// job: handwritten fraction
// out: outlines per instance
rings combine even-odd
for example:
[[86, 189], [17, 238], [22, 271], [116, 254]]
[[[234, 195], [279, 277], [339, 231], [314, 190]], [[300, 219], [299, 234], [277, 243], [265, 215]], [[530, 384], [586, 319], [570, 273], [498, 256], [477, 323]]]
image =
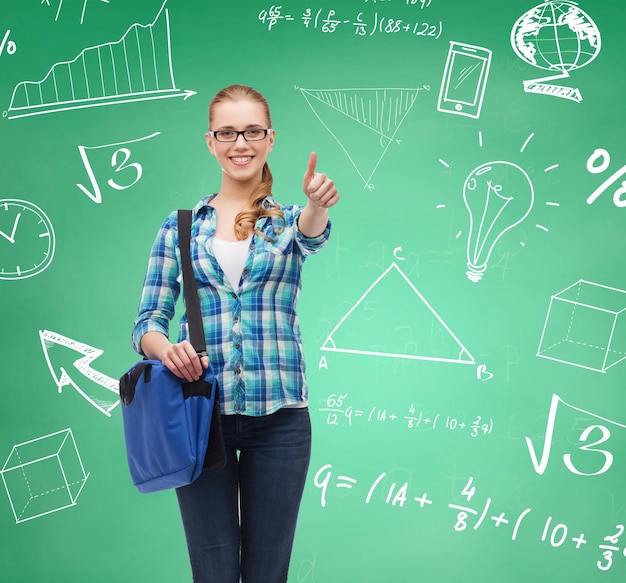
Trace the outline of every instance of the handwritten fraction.
[[403, 425], [410, 430], [446, 430], [466, 434], [473, 438], [481, 436], [491, 435], [493, 431], [493, 419], [482, 415], [474, 415], [467, 418], [465, 414], [457, 415], [448, 415], [435, 410], [420, 408], [411, 403], [404, 412], [400, 412], [384, 407], [373, 405], [366, 408], [361, 408], [348, 404], [349, 393], [338, 394], [332, 392], [318, 411], [326, 415], [326, 424], [332, 426], [355, 425], [359, 423], [369, 423]]
[[426, 21], [413, 19], [391, 18], [386, 14], [381, 14], [377, 11], [372, 14], [361, 12], [350, 18], [346, 18], [333, 9], [315, 9], [307, 8], [300, 14], [283, 12], [283, 5], [273, 5], [258, 12], [258, 20], [270, 31], [275, 30], [279, 24], [284, 25], [288, 23], [294, 25], [298, 24], [309, 30], [318, 30], [326, 34], [331, 34], [341, 31], [348, 31], [352, 34], [361, 37], [366, 37], [378, 34], [389, 35], [403, 34], [415, 36], [419, 38], [439, 39], [443, 32], [443, 24], [442, 20], [432, 21]]
[[[593, 554], [598, 570], [607, 571], [613, 566], [615, 552], [619, 558], [626, 557], [626, 547], [620, 545], [620, 538], [626, 529], [623, 524], [607, 526], [607, 534], [599, 541], [588, 541], [586, 534], [552, 516], [540, 516], [529, 506], [510, 515], [497, 506], [497, 501], [487, 496], [479, 502], [473, 500], [478, 490], [471, 475], [460, 493], [461, 501], [443, 501], [452, 513], [449, 523], [455, 532], [492, 528], [515, 541], [524, 536], [540, 543], [549, 544], [552, 548], [571, 547], [577, 550], [586, 549], [588, 544], [597, 545], [598, 553]], [[354, 491], [366, 505], [374, 504], [382, 500], [382, 504], [392, 507], [401, 508], [412, 506], [421, 511], [428, 512], [442, 502], [424, 491], [421, 484], [417, 489], [408, 481], [398, 483], [392, 480], [387, 472], [381, 472], [374, 480], [362, 480], [349, 475], [335, 473], [333, 465], [328, 462], [319, 468], [313, 478], [314, 486], [320, 490], [320, 504], [322, 508], [327, 507], [329, 488]]]

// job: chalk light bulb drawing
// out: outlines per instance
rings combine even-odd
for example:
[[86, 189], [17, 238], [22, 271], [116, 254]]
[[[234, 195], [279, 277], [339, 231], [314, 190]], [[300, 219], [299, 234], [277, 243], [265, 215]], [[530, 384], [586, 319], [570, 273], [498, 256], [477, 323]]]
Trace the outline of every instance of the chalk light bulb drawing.
[[474, 169], [466, 178], [463, 189], [463, 198], [469, 213], [470, 222], [467, 246], [467, 277], [475, 283], [481, 280], [489, 262], [493, 249], [503, 234], [522, 222], [529, 214], [534, 202], [534, 191], [533, 186], [526, 172], [514, 163], [503, 161], [491, 161], [483, 164]]

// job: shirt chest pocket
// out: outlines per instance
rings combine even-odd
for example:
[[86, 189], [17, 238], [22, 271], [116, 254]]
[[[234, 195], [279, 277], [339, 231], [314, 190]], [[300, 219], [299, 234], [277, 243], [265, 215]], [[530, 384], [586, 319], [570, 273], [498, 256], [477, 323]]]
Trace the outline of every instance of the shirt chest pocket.
[[291, 252], [294, 241], [294, 227], [287, 226], [282, 232], [277, 234], [273, 230], [271, 221], [268, 221], [260, 231], [271, 240], [269, 240], [257, 234], [256, 239], [257, 252], [264, 253], [265, 252], [280, 256]]
[[191, 240], [191, 251], [192, 261], [195, 277], [198, 282], [206, 284], [212, 281], [211, 274], [216, 272], [217, 261], [209, 249], [211, 244], [209, 236], [199, 235]]

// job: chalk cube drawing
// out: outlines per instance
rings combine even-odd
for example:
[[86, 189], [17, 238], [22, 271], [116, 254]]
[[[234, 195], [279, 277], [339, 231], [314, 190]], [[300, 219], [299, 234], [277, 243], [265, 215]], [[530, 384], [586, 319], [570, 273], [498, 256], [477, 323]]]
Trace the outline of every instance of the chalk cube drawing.
[[16, 522], [19, 523], [46, 515], [75, 505], [88, 477], [84, 469], [72, 431], [69, 428], [15, 445], [0, 472]]
[[539, 345], [537, 356], [603, 373], [626, 358], [626, 291], [587, 281], [581, 279], [551, 297], [550, 303]]

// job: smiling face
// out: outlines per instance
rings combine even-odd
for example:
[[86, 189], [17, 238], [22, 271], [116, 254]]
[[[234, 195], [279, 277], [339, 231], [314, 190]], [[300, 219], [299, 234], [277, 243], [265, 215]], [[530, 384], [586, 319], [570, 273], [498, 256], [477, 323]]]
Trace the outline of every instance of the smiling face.
[[[220, 142], [207, 133], [206, 139], [209, 150], [215, 156], [223, 171], [223, 187], [227, 186], [247, 189], [261, 183], [262, 171], [268, 155], [272, 151], [274, 140], [274, 133], [270, 132], [262, 141], [246, 141], [242, 135], [238, 135], [236, 142]], [[214, 131], [223, 130], [235, 130], [239, 131], [256, 128], [267, 129], [270, 125], [264, 105], [259, 102], [244, 98], [235, 100], [226, 100], [215, 104], [211, 110], [210, 130]]]

